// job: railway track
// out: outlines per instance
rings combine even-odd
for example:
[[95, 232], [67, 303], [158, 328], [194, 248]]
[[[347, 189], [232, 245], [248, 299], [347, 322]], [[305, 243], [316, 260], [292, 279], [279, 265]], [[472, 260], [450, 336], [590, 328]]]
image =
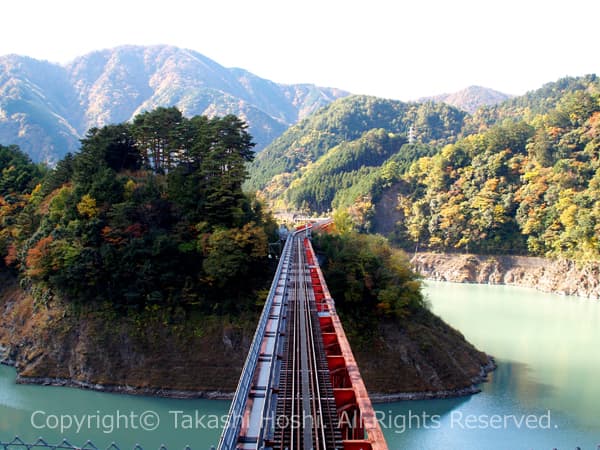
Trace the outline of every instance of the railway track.
[[288, 289], [284, 350], [281, 366], [274, 432], [273, 449], [290, 450], [329, 450], [343, 448], [341, 433], [338, 428], [338, 421], [335, 401], [327, 364], [327, 360], [321, 335], [318, 315], [306, 256], [303, 244], [303, 236], [294, 237], [292, 269]]
[[[388, 449], [345, 334], [308, 237], [313, 227], [300, 227], [288, 236], [248, 354], [219, 444], [219, 450], [386, 450]], [[322, 221], [318, 226], [326, 227], [330, 221]]]

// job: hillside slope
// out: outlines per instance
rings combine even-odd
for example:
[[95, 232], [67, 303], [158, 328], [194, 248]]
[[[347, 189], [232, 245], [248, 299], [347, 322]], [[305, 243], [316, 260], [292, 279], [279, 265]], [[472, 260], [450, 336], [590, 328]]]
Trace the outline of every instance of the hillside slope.
[[36, 161], [55, 161], [65, 153], [75, 151], [78, 147], [78, 140], [81, 130], [80, 121], [76, 119], [80, 110], [76, 92], [63, 68], [47, 62], [12, 55], [0, 58], [0, 145], [17, 144]]
[[600, 252], [597, 235], [600, 224], [600, 79], [590, 76], [577, 79], [560, 80], [539, 90], [497, 106], [492, 111], [500, 117], [496, 123], [445, 147], [442, 151], [431, 157], [418, 159], [406, 174], [398, 174], [396, 179], [406, 187], [391, 203], [378, 205], [384, 210], [395, 209], [401, 214], [395, 222], [393, 236], [399, 244], [414, 248], [471, 252], [487, 254], [515, 254], [590, 260], [599, 260]]
[[[293, 126], [258, 155], [250, 167], [250, 179], [245, 188], [251, 190], [257, 190], [273, 205], [282, 207], [305, 208], [322, 212], [332, 207], [333, 195], [324, 191], [341, 189], [364, 179], [368, 167], [378, 167], [391, 156], [397, 153], [409, 139], [408, 135], [412, 127], [415, 144], [427, 144], [434, 148], [455, 140], [463, 126], [466, 113], [446, 104], [422, 103], [409, 103], [366, 96], [350, 96], [336, 101]], [[320, 182], [355, 171], [350, 178], [332, 187], [315, 186]], [[297, 195], [297, 189], [313, 191], [313, 193]]]
[[335, 208], [337, 224], [365, 231], [383, 233], [404, 248], [441, 251], [460, 251], [493, 254], [503, 253], [594, 260], [600, 256], [597, 234], [600, 224], [599, 182], [600, 174], [600, 82], [596, 75], [560, 79], [536, 90], [491, 107], [482, 107], [472, 116], [445, 104], [400, 102], [357, 96], [340, 99], [286, 131], [256, 158], [250, 172], [252, 177], [245, 187], [255, 189], [276, 209], [290, 209], [324, 213]]

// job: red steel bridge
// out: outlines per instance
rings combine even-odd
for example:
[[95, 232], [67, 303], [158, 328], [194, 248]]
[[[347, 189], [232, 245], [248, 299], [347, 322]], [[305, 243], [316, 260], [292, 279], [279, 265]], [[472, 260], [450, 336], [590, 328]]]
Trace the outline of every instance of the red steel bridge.
[[326, 227], [331, 221], [320, 221], [299, 228], [288, 237], [248, 355], [219, 445], [219, 450], [248, 450], [252, 449], [279, 450], [387, 450], [387, 445], [377, 420], [369, 397], [314, 252], [310, 239], [311, 228]]

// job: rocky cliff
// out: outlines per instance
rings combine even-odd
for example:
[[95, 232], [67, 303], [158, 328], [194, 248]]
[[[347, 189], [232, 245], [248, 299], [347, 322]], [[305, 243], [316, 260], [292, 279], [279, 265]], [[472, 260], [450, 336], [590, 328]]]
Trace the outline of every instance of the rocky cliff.
[[478, 350], [465, 340], [464, 336], [426, 309], [411, 318], [401, 327], [394, 324], [380, 324], [381, 338], [368, 348], [356, 346], [350, 339], [362, 375], [374, 401], [389, 401], [452, 397], [479, 392], [478, 384], [485, 380], [487, 373], [496, 368], [493, 359]]
[[225, 397], [236, 385], [254, 330], [249, 321], [198, 317], [177, 317], [177, 312], [167, 317], [156, 311], [143, 312], [135, 315], [119, 316], [112, 309], [87, 311], [54, 300], [46, 305], [36, 304], [32, 297], [19, 288], [15, 281], [4, 275], [1, 282], [0, 295], [0, 312], [3, 318], [0, 324], [0, 350], [4, 350], [1, 359], [16, 366], [19, 382], [28, 383], [66, 385], [111, 391], [181, 397]]
[[506, 284], [534, 288], [541, 291], [567, 295], [574, 295], [596, 299], [600, 299], [600, 262], [579, 263], [567, 260], [553, 260], [536, 257], [508, 256], [492, 256], [453, 254], [418, 253], [412, 259], [413, 267], [426, 278], [440, 281], [463, 282], [494, 284]]
[[[6, 274], [0, 275], [0, 359], [17, 367], [19, 382], [66, 385], [110, 391], [180, 397], [229, 397], [235, 388], [253, 335], [256, 317], [247, 317], [243, 319], [194, 317], [181, 311], [164, 316], [155, 311], [123, 316], [119, 316], [112, 310], [76, 308], [54, 300], [46, 305], [35, 303], [32, 297], [21, 289], [14, 278]], [[452, 396], [477, 392], [477, 385], [493, 367], [491, 359], [466, 342], [461, 334], [426, 310], [404, 326], [381, 324], [382, 337], [367, 347], [355, 346], [355, 353], [367, 386], [377, 400]]]

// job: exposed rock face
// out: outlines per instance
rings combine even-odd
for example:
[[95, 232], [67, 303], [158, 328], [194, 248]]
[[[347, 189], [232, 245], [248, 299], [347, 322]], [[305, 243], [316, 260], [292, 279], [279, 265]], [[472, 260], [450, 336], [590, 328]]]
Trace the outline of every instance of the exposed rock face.
[[[235, 324], [224, 318], [187, 318], [178, 325], [164, 325], [164, 319], [143, 321], [118, 316], [111, 311], [77, 312], [55, 300], [47, 306], [34, 304], [32, 297], [20, 289], [15, 279], [0, 272], [0, 313], [4, 319], [0, 323], [0, 361], [17, 366], [18, 382], [62, 385], [127, 393], [182, 397], [230, 398], [236, 387], [254, 331], [255, 322], [252, 317]], [[476, 386], [494, 366], [491, 359], [466, 342], [461, 334], [426, 310], [402, 327], [391, 324], [381, 324], [382, 338], [365, 348], [355, 345], [354, 350], [367, 387], [379, 401], [403, 398], [425, 398], [464, 395], [479, 391]]]
[[533, 288], [546, 292], [600, 299], [600, 263], [596, 262], [579, 265], [572, 261], [564, 260], [553, 260], [536, 257], [504, 256], [491, 256], [423, 253], [419, 253], [412, 258], [412, 262], [416, 270], [427, 278], [440, 281], [465, 282], [493, 284], [506, 284]]
[[112, 391], [182, 397], [197, 396], [224, 397], [235, 388], [254, 330], [252, 326], [237, 325], [225, 319], [218, 321], [192, 319], [180, 328], [171, 324], [165, 326], [162, 320], [144, 320], [118, 317], [113, 313], [79, 313], [76, 317], [70, 309], [58, 302], [52, 302], [48, 307], [35, 305], [32, 297], [23, 292], [15, 283], [0, 275], [0, 313], [4, 319], [0, 322], [0, 359], [17, 367], [19, 382], [66, 385]]
[[377, 345], [368, 349], [355, 348], [354, 352], [367, 387], [372, 394], [373, 401], [392, 401], [409, 399], [442, 398], [472, 394], [480, 391], [477, 385], [485, 380], [487, 373], [496, 368], [493, 359], [478, 350], [465, 340], [462, 334], [428, 311], [424, 311], [415, 317], [411, 317], [404, 327], [389, 324], [381, 325], [382, 337]]

